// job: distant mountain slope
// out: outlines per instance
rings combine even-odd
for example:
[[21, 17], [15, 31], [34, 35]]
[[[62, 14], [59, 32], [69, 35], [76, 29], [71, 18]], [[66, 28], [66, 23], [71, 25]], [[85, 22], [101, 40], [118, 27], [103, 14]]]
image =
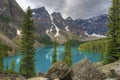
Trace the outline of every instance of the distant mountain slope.
[[[22, 9], [20, 7], [16, 2], [15, 0], [1, 0], [0, 3], [0, 35], [1, 45], [2, 43], [6, 48], [6, 51], [7, 53], [11, 55], [11, 54], [15, 54], [18, 49], [19, 46], [15, 44], [12, 40], [13, 39], [17, 36], [17, 32], [18, 28], [20, 28], [24, 17], [24, 13]], [[10, 50], [11, 51], [7, 51], [9, 48]], [[2, 45], [0, 47], [4, 48], [3, 47]]]
[[12, 38], [16, 37], [17, 33], [17, 29], [15, 29], [19, 26], [20, 27], [23, 20], [24, 15], [23, 17], [24, 14], [22, 10], [18, 4], [17, 4], [15, 0], [1, 0], [0, 3], [0, 31], [5, 34], [5, 35], [11, 39], [14, 39]]
[[95, 34], [105, 35], [108, 30], [107, 26], [106, 23], [107, 25], [107, 20], [108, 16], [106, 14], [102, 14], [104, 15], [96, 16], [88, 19], [82, 20], [84, 19], [79, 19], [75, 20], [76, 24], [80, 26], [78, 27], [82, 27], [84, 31], [85, 31], [90, 34], [96, 33]]
[[[23, 16], [23, 12], [21, 8], [16, 2], [15, 0], [1, 0], [0, 3], [0, 20], [2, 21], [4, 17], [5, 20], [5, 18], [9, 20], [7, 21], [17, 22], [15, 23], [20, 23], [21, 24]], [[3, 22], [4, 22], [4, 21], [3, 20]]]
[[[7, 37], [1, 33], [0, 34], [0, 38], [1, 44], [7, 45], [6, 46], [6, 50], [8, 49], [9, 50], [8, 54], [10, 55], [15, 54], [19, 47], [17, 46], [19, 45], [17, 45], [11, 40]], [[0, 46], [1, 47], [3, 48], [3, 46]], [[6, 52], [7, 52], [8, 51], [6, 51]]]

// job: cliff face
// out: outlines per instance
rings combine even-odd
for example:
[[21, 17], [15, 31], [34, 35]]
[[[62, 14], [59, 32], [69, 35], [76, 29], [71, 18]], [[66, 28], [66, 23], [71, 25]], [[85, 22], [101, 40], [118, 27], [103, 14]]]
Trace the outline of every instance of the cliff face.
[[15, 0], [1, 0], [0, 3], [0, 31], [5, 34], [5, 35], [11, 39], [15, 37], [16, 37], [17, 33], [17, 29], [16, 31], [17, 26], [21, 26], [21, 25], [23, 18], [23, 14], [24, 14], [22, 10], [16, 2]]
[[94, 34], [92, 33], [103, 35], [105, 35], [108, 30], [107, 23], [108, 16], [105, 14], [102, 15], [93, 17], [92, 17], [88, 19], [84, 19], [83, 21], [83, 19], [79, 19], [75, 20], [76, 24], [80, 27], [82, 27], [84, 31], [88, 32], [90, 34]]
[[[22, 10], [16, 2], [15, 0], [1, 0], [0, 3], [0, 20], [4, 22], [6, 21], [7, 22], [11, 21], [14, 22], [12, 21], [19, 23], [23, 20], [20, 18], [23, 18], [23, 11]], [[4, 19], [3, 20], [3, 18], [4, 18]]]

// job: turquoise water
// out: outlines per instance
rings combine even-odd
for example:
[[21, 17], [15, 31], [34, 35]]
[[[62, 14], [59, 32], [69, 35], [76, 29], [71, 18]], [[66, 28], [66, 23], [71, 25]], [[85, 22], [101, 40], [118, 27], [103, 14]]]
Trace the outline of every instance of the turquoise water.
[[[50, 67], [52, 62], [52, 59], [53, 49], [54, 51], [53, 46], [47, 46], [45, 47], [39, 48], [36, 50], [35, 63], [36, 67], [35, 72], [37, 73], [41, 71], [42, 72], [46, 72], [49, 68]], [[73, 57], [72, 60], [73, 58], [73, 63], [77, 63], [78, 62], [82, 59], [86, 57], [93, 62], [99, 62], [100, 60], [100, 54], [98, 53], [84, 52], [80, 51], [76, 48], [78, 48], [78, 46], [73, 46], [71, 47], [72, 49], [72, 54], [73, 52], [72, 57]], [[15, 71], [17, 71], [18, 73], [20, 59], [21, 57], [20, 53], [19, 55], [18, 55], [7, 57], [4, 59], [4, 64], [5, 68], [8, 63], [9, 66], [8, 67], [10, 68], [11, 61], [14, 60], [15, 60]], [[58, 60], [62, 60], [62, 57], [64, 54], [63, 55], [64, 51], [64, 46], [58, 46], [57, 48]]]

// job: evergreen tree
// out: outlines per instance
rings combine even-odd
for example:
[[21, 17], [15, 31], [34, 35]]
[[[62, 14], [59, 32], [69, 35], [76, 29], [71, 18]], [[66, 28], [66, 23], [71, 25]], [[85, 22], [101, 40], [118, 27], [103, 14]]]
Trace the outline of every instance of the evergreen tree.
[[0, 38], [0, 50], [1, 48], [0, 55], [0, 72], [2, 72], [3, 74], [4, 70], [3, 61], [4, 55], [3, 51], [2, 40]]
[[108, 50], [107, 54], [108, 53], [105, 61], [106, 63], [110, 63], [120, 59], [120, 0], [112, 0], [112, 6], [109, 11], [109, 21], [108, 25], [109, 29], [108, 35], [109, 39], [108, 44], [108, 49], [107, 52]]
[[71, 46], [69, 41], [68, 40], [65, 44], [65, 50], [63, 58], [63, 62], [64, 62], [70, 67], [72, 64], [72, 55]]
[[[11, 73], [15, 73], [14, 68], [15, 70], [15, 61], [13, 59], [10, 65], [10, 69], [9, 72]], [[9, 65], [5, 66], [8, 67], [8, 66]]]
[[2, 72], [3, 74], [4, 70], [3, 61], [3, 57], [0, 52], [0, 72]]
[[35, 75], [35, 63], [34, 65], [35, 57], [35, 49], [33, 45], [34, 45], [35, 41], [34, 38], [35, 40], [35, 34], [34, 36], [35, 31], [34, 24], [32, 17], [32, 13], [30, 7], [28, 7], [27, 12], [25, 14], [25, 18], [23, 22], [22, 29], [22, 35], [21, 44], [21, 48], [22, 58], [20, 62], [20, 67], [19, 71], [22, 75], [26, 77], [27, 78], [36, 76]]
[[9, 72], [8, 63], [6, 65], [6, 73], [8, 73]]
[[54, 46], [54, 51], [52, 59], [52, 64], [56, 62], [57, 62], [57, 46], [56, 39], [55, 37]]

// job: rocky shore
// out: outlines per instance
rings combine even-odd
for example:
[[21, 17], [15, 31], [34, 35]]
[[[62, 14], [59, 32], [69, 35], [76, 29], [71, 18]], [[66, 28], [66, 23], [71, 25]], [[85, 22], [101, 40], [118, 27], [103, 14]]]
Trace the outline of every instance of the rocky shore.
[[71, 68], [67, 67], [67, 65], [65, 63], [61, 62], [57, 62], [51, 66], [49, 70], [44, 74], [41, 72], [38, 73], [37, 77], [32, 78], [28, 79], [26, 79], [22, 76], [20, 75], [16, 75], [8, 74], [10, 75], [6, 74], [8, 75], [4, 74], [0, 74], [0, 80], [120, 80], [120, 61], [117, 61], [117, 62], [106, 65], [102, 65], [101, 63], [93, 63], [86, 58], [84, 59], [70, 67]]

